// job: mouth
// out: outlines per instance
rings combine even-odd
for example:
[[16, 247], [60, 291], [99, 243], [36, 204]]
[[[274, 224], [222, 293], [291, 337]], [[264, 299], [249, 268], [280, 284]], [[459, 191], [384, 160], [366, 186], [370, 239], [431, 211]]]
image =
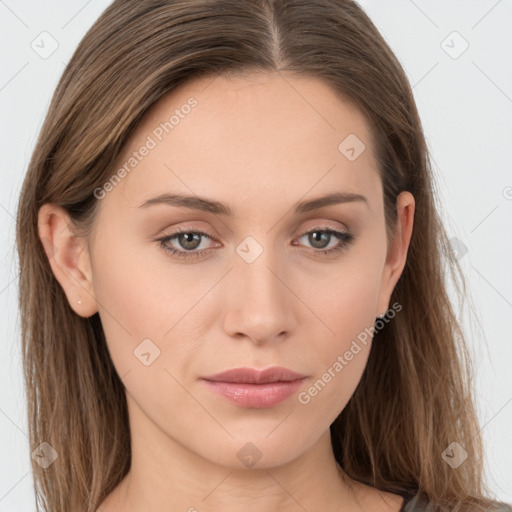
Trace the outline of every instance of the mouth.
[[209, 389], [227, 399], [236, 405], [247, 408], [270, 408], [284, 401], [297, 391], [306, 379], [306, 376], [282, 367], [272, 367], [262, 371], [250, 368], [237, 368], [201, 378]]

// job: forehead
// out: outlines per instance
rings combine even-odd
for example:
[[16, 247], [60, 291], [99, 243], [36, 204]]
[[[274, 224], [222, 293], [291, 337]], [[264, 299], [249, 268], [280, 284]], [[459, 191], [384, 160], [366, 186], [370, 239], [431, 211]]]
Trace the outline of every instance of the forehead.
[[[123, 189], [123, 196], [132, 206], [152, 194], [170, 190], [197, 194], [203, 196], [221, 195], [223, 199], [237, 200], [233, 192], [240, 198], [254, 199], [256, 193], [297, 200], [311, 189], [341, 188], [349, 193], [375, 188], [377, 176], [369, 130], [363, 115], [351, 104], [341, 99], [328, 85], [319, 79], [272, 73], [255, 73], [247, 76], [218, 76], [198, 79], [187, 83], [163, 97], [147, 112], [130, 138], [118, 160], [116, 169], [123, 167], [129, 170], [116, 188]], [[355, 160], [346, 150], [352, 148], [359, 154]]]

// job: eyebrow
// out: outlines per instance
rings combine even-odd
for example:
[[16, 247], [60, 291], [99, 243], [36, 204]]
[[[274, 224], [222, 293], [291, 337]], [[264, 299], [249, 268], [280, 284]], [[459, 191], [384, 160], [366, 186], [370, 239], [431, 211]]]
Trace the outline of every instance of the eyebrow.
[[[179, 194], [165, 193], [147, 200], [140, 205], [140, 208], [146, 208], [153, 205], [162, 204], [202, 211], [224, 216], [233, 217], [233, 211], [229, 206], [217, 201], [202, 197]], [[304, 213], [331, 205], [355, 202], [362, 202], [368, 206], [368, 201], [366, 197], [360, 194], [344, 192], [339, 192], [322, 196], [311, 200], [299, 202], [294, 207], [294, 213]]]

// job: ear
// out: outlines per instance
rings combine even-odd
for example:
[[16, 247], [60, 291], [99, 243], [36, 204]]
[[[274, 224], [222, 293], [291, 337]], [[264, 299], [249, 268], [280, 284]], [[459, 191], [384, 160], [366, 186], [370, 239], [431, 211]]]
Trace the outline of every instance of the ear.
[[56, 278], [62, 287], [73, 310], [82, 317], [89, 317], [98, 311], [93, 285], [91, 263], [87, 239], [77, 236], [71, 229], [73, 223], [67, 211], [57, 206], [47, 203], [42, 206], [38, 213], [38, 228], [39, 236], [44, 247], [52, 270]]
[[382, 276], [378, 304], [378, 310], [375, 316], [383, 315], [388, 309], [391, 295], [405, 266], [408, 249], [412, 233], [415, 205], [415, 201], [413, 195], [407, 191], [402, 191], [397, 198], [397, 217], [396, 226], [392, 242], [387, 254]]

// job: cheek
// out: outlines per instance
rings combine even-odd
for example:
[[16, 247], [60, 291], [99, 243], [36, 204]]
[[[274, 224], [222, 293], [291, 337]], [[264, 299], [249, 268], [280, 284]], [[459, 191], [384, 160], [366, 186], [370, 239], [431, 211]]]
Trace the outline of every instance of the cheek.
[[[308, 406], [315, 404], [312, 409], [317, 407], [333, 420], [346, 405], [356, 388], [365, 369], [370, 350], [380, 283], [380, 263], [375, 254], [360, 255], [352, 260], [346, 259], [336, 271], [333, 267], [328, 276], [315, 280], [315, 284], [305, 296], [309, 307], [318, 315], [317, 326], [312, 330], [317, 333], [314, 337], [314, 348], [308, 352], [310, 361], [314, 361], [313, 367], [318, 372], [298, 402]], [[301, 288], [305, 290], [307, 284], [305, 280]]]
[[337, 263], [331, 264], [320, 272], [313, 275], [302, 273], [297, 290], [308, 307], [317, 314], [319, 318], [325, 325], [324, 331], [329, 347], [343, 348], [343, 344], [366, 328], [373, 325], [375, 320], [381, 281], [382, 264], [377, 253], [359, 251], [348, 255]]
[[359, 383], [366, 366], [371, 347], [374, 318], [371, 308], [366, 307], [364, 300], [371, 302], [374, 293], [370, 289], [367, 294], [361, 293], [361, 288], [357, 288], [358, 293], [342, 300], [338, 299], [331, 304], [327, 303], [322, 315], [324, 321], [333, 332], [327, 330], [321, 326], [316, 331], [320, 334], [314, 337], [315, 344], [313, 349], [308, 352], [308, 358], [315, 372], [307, 387], [298, 396], [298, 402], [306, 408], [312, 416], [324, 419], [327, 424], [331, 424], [348, 403]]
[[141, 250], [121, 238], [109, 237], [109, 243], [98, 244], [95, 253], [93, 270], [94, 276], [94, 287], [101, 321], [112, 357], [121, 375], [123, 371], [127, 371], [136, 361], [134, 351], [144, 339], [150, 339], [158, 346], [164, 333], [173, 326], [173, 313], [180, 302], [179, 295], [172, 296], [172, 290], [165, 295], [162, 276], [151, 269]]
[[110, 243], [98, 244], [94, 256], [94, 287], [102, 323], [111, 357], [120, 376], [141, 365], [140, 354], [148, 354], [143, 358], [152, 360], [151, 366], [171, 369], [188, 361], [187, 354], [202, 337], [202, 320], [205, 316], [204, 304], [209, 304], [207, 295], [219, 277], [206, 269], [202, 273], [192, 267], [173, 263], [166, 259], [166, 254], [151, 250], [151, 258], [148, 257], [148, 242], [143, 243], [129, 239], [109, 237]]
[[331, 424], [345, 407], [352, 396], [360, 381], [366, 365], [371, 345], [356, 341], [345, 346], [342, 350], [334, 351], [330, 356], [327, 363], [319, 368], [319, 372], [297, 396], [298, 403], [310, 415], [315, 418], [321, 418], [325, 427]]

